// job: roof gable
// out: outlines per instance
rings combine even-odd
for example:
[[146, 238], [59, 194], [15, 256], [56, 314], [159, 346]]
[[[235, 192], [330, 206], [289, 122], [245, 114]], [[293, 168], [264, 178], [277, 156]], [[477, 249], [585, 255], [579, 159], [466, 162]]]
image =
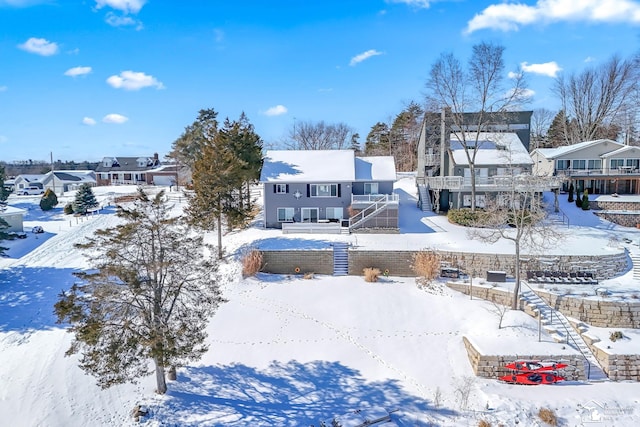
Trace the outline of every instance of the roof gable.
[[609, 139], [598, 139], [600, 140], [587, 141], [571, 145], [552, 148], [540, 148], [533, 151], [550, 160], [572, 153], [597, 145], [606, 143], [608, 144], [612, 144], [612, 150], [615, 150], [624, 146], [625, 145]]
[[640, 147], [636, 146], [623, 146], [623, 147], [613, 151], [601, 155], [601, 157], [606, 158], [617, 156], [625, 155], [629, 155], [640, 156]]
[[469, 162], [461, 141], [465, 141], [468, 145], [478, 140], [478, 146], [474, 163], [476, 166], [485, 165], [528, 165], [533, 164], [531, 157], [519, 138], [517, 134], [509, 132], [483, 132], [477, 133], [470, 132], [463, 134], [453, 134], [451, 141], [451, 151], [453, 162], [457, 165], [467, 165]]
[[393, 156], [373, 156], [369, 157], [355, 157], [355, 181], [396, 181], [397, 177], [396, 176], [395, 161]]

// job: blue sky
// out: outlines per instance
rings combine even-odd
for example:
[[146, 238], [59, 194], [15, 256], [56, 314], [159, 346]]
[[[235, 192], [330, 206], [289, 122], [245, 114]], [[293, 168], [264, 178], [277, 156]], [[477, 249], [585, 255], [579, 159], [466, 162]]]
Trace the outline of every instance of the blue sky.
[[98, 160], [105, 156], [166, 155], [174, 141], [202, 108], [213, 108], [224, 118], [236, 119], [243, 110], [269, 148], [278, 146], [296, 121], [343, 122], [357, 130], [363, 140], [376, 121], [390, 122], [410, 100], [421, 102], [430, 67], [442, 52], [452, 52], [465, 61], [473, 45], [486, 40], [504, 45], [507, 70], [524, 69], [532, 92], [530, 108], [559, 108], [550, 91], [555, 76], [585, 69], [618, 54], [624, 57], [637, 53], [640, 31], [640, 0], [523, 0], [519, 2], [470, 0], [245, 1], [189, 0], [0, 0], [0, 160], [48, 160], [51, 152], [59, 160]]

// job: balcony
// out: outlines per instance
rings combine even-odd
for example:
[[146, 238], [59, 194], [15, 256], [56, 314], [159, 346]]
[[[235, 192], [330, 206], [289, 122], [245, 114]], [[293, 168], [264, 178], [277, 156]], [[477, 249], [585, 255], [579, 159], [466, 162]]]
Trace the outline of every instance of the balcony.
[[640, 176], [640, 171], [638, 168], [631, 166], [622, 166], [616, 169], [572, 169], [556, 170], [556, 176], [573, 177], [598, 177], [621, 176]]
[[399, 201], [399, 197], [398, 194], [379, 194], [357, 195], [351, 194], [351, 207], [354, 209], [362, 209], [367, 207], [375, 203], [395, 204], [397, 205]]
[[[477, 177], [475, 184], [476, 192], [501, 192], [533, 190], [537, 192], [548, 191], [561, 185], [564, 177], [534, 177], [530, 175], [511, 176]], [[425, 184], [429, 186], [431, 190], [447, 190], [461, 192], [471, 192], [471, 178], [458, 176], [446, 176], [444, 177], [425, 177]]]

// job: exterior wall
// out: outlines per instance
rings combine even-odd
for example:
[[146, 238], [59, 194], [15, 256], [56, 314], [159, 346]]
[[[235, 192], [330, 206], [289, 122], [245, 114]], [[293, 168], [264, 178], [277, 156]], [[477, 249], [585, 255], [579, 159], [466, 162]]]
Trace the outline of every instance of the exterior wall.
[[[340, 197], [312, 197], [308, 196], [308, 183], [278, 183], [288, 185], [288, 192], [284, 194], [275, 193], [275, 184], [271, 183], [264, 183], [264, 204], [265, 226], [268, 228], [281, 228], [281, 223], [278, 222], [277, 213], [278, 208], [290, 207], [294, 208], [294, 221], [301, 222], [301, 207], [319, 208], [319, 219], [326, 219], [326, 207], [343, 207], [343, 218], [348, 218], [347, 209], [351, 202], [351, 183], [338, 183]], [[295, 196], [296, 191], [302, 195], [298, 200]]]
[[553, 176], [555, 171], [555, 161], [547, 158], [539, 153], [536, 149], [531, 155], [533, 162], [533, 174], [537, 176]]
[[[620, 144], [610, 141], [605, 140], [599, 143], [589, 146], [582, 149], [574, 151], [558, 157], [554, 160], [594, 160], [601, 159], [602, 155], [620, 148]], [[603, 168], [606, 166], [603, 160]]]
[[264, 266], [263, 271], [275, 274], [297, 274], [295, 269], [299, 268], [301, 274], [312, 272], [316, 274], [322, 274], [329, 275], [333, 274], [333, 252], [330, 248], [329, 250], [301, 251], [288, 251], [284, 250], [278, 251], [262, 251]]
[[463, 341], [470, 363], [475, 374], [480, 377], [493, 379], [513, 373], [504, 367], [506, 364], [519, 359], [542, 360], [561, 360], [569, 365], [563, 373], [567, 380], [574, 381], [585, 380], [586, 378], [582, 356], [578, 355], [524, 355], [520, 354], [514, 355], [483, 355], [473, 344], [469, 338], [463, 336]]
[[[367, 183], [376, 182], [378, 183], [378, 194], [392, 194], [393, 190], [394, 182], [388, 181], [366, 181]], [[357, 195], [361, 195], [365, 194], [364, 191], [364, 186], [365, 182], [354, 182], [352, 185], [352, 194]]]
[[11, 211], [13, 212], [6, 212], [0, 213], [0, 218], [4, 219], [7, 223], [9, 227], [8, 226], [7, 232], [23, 232], [23, 212], [17, 212]]

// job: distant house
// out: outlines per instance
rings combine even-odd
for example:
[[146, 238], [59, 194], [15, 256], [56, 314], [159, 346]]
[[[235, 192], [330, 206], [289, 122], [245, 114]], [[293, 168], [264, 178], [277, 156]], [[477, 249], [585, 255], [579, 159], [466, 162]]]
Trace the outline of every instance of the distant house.
[[96, 186], [96, 176], [94, 171], [88, 170], [70, 170], [66, 171], [55, 171], [46, 173], [42, 181], [44, 189], [50, 189], [59, 194], [64, 192], [77, 190], [81, 185], [86, 184], [92, 186]]
[[45, 178], [45, 174], [22, 174], [24, 175], [19, 175], [15, 178], [13, 186], [15, 192], [18, 193], [22, 190], [28, 187], [36, 187], [44, 189], [43, 180]]
[[356, 157], [353, 150], [271, 150], [266, 152], [260, 180], [264, 187], [264, 208], [265, 226], [269, 228], [287, 228], [282, 225], [294, 223], [334, 223], [353, 230], [359, 228], [398, 228], [398, 198], [393, 193], [393, 185], [396, 179], [396, 173], [393, 157]]
[[23, 232], [23, 218], [26, 211], [22, 209], [16, 208], [12, 206], [6, 206], [0, 205], [0, 218], [7, 222], [8, 226], [9, 224], [8, 232]]
[[158, 157], [157, 153], [152, 157], [105, 157], [100, 163], [95, 170], [96, 174], [97, 185], [101, 186], [121, 184], [132, 184], [137, 185], [148, 184], [152, 184], [152, 179], [149, 172], [161, 166]]
[[625, 145], [609, 139], [601, 139], [553, 148], [540, 148], [533, 151], [531, 155], [534, 162], [534, 172], [542, 175], [563, 177], [565, 181], [563, 188], [566, 190], [572, 183], [579, 192], [586, 190], [591, 194], [640, 194], [640, 147]]

